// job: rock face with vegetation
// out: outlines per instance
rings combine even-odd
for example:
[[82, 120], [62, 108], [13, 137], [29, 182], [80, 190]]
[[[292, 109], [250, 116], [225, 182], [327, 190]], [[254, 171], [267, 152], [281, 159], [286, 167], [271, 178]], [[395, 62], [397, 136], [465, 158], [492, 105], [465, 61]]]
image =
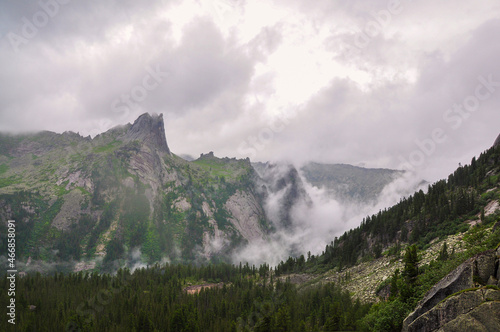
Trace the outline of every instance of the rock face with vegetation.
[[[443, 331], [470, 331], [469, 326], [475, 326], [477, 331], [483, 330], [488, 331], [500, 330], [500, 296], [498, 268], [500, 259], [500, 246], [497, 251], [491, 250], [477, 255], [469, 259], [436, 284], [424, 297], [418, 304], [415, 310], [404, 320], [403, 331], [434, 331], [439, 329]], [[484, 315], [485, 310], [492, 313]]]
[[[7, 219], [18, 220], [18, 256], [20, 260], [34, 259], [48, 261], [88, 260], [101, 256], [108, 265], [117, 260], [127, 259], [127, 255], [139, 249], [143, 260], [153, 263], [164, 258], [174, 261], [202, 261], [228, 256], [234, 248], [249, 241], [266, 238], [269, 228], [261, 197], [255, 187], [258, 176], [248, 160], [220, 159], [209, 153], [190, 163], [172, 154], [167, 143], [162, 115], [143, 114], [134, 123], [116, 127], [91, 139], [69, 132], [58, 134], [48, 132], [26, 135], [0, 135], [0, 241], [5, 241]], [[2, 245], [0, 257], [7, 246]]]

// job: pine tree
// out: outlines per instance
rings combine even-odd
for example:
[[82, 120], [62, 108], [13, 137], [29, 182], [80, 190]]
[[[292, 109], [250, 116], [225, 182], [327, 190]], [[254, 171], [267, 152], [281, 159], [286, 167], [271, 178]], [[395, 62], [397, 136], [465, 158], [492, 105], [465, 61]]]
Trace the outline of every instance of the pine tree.
[[417, 249], [415, 245], [411, 245], [413, 246], [408, 247], [405, 253], [403, 261], [404, 265], [403, 275], [406, 281], [411, 284], [415, 284], [418, 273], [418, 258]]
[[391, 280], [390, 291], [390, 299], [393, 299], [397, 297], [399, 293], [399, 289], [398, 284], [399, 276], [400, 272], [399, 269], [396, 269], [393, 275]]
[[449, 256], [447, 248], [447, 244], [446, 241], [445, 241], [440, 251], [438, 258], [439, 261], [444, 261], [448, 260]]

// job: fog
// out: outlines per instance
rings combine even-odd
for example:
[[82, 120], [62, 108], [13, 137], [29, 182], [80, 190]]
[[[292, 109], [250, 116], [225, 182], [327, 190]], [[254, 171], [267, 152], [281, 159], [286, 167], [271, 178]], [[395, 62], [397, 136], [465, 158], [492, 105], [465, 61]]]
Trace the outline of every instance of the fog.
[[[245, 262], [258, 265], [265, 262], [273, 266], [277, 265], [280, 261], [284, 261], [290, 256], [306, 256], [309, 251], [313, 255], [321, 254], [327, 244], [331, 243], [334, 239], [350, 229], [358, 227], [364, 217], [374, 214], [399, 202], [403, 197], [407, 197], [420, 189], [426, 190], [427, 183], [415, 173], [406, 172], [392, 182], [385, 186], [379, 196], [372, 203], [363, 203], [353, 200], [346, 202], [330, 196], [324, 188], [317, 188], [308, 183], [303, 175], [299, 172], [307, 196], [307, 200], [300, 200], [291, 207], [292, 225], [284, 225], [279, 217], [285, 205], [282, 200], [290, 186], [283, 188], [276, 193], [270, 194], [265, 203], [265, 211], [276, 230], [267, 240], [260, 240], [252, 242], [237, 251], [232, 257], [233, 263]], [[286, 176], [288, 171], [286, 167], [281, 166], [273, 169], [283, 172], [282, 176]]]

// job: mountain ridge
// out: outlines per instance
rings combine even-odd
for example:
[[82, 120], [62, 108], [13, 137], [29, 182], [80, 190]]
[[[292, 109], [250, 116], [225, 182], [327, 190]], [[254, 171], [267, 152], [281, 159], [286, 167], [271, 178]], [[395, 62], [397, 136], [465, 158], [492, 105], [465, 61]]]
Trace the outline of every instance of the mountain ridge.
[[325, 189], [331, 197], [333, 197], [344, 202], [374, 202], [378, 196], [387, 185], [403, 175], [404, 171], [393, 170], [384, 168], [366, 168], [345, 164], [326, 164], [314, 162], [310, 162], [300, 168], [305, 178], [311, 184], [316, 187]]

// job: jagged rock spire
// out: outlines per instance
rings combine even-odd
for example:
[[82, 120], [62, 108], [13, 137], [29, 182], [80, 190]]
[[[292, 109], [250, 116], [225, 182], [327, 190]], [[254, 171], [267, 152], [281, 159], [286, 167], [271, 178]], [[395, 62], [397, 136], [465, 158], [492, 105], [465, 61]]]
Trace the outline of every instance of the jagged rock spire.
[[156, 148], [160, 151], [171, 154], [170, 150], [168, 146], [165, 134], [164, 123], [163, 118], [163, 114], [156, 115], [156, 114], [151, 115], [148, 113], [144, 113], [136, 119], [128, 131], [126, 135], [128, 139], [133, 140], [137, 140]]
[[499, 135], [496, 140], [494, 144], [494, 146], [499, 146], [500, 144], [500, 135]]

